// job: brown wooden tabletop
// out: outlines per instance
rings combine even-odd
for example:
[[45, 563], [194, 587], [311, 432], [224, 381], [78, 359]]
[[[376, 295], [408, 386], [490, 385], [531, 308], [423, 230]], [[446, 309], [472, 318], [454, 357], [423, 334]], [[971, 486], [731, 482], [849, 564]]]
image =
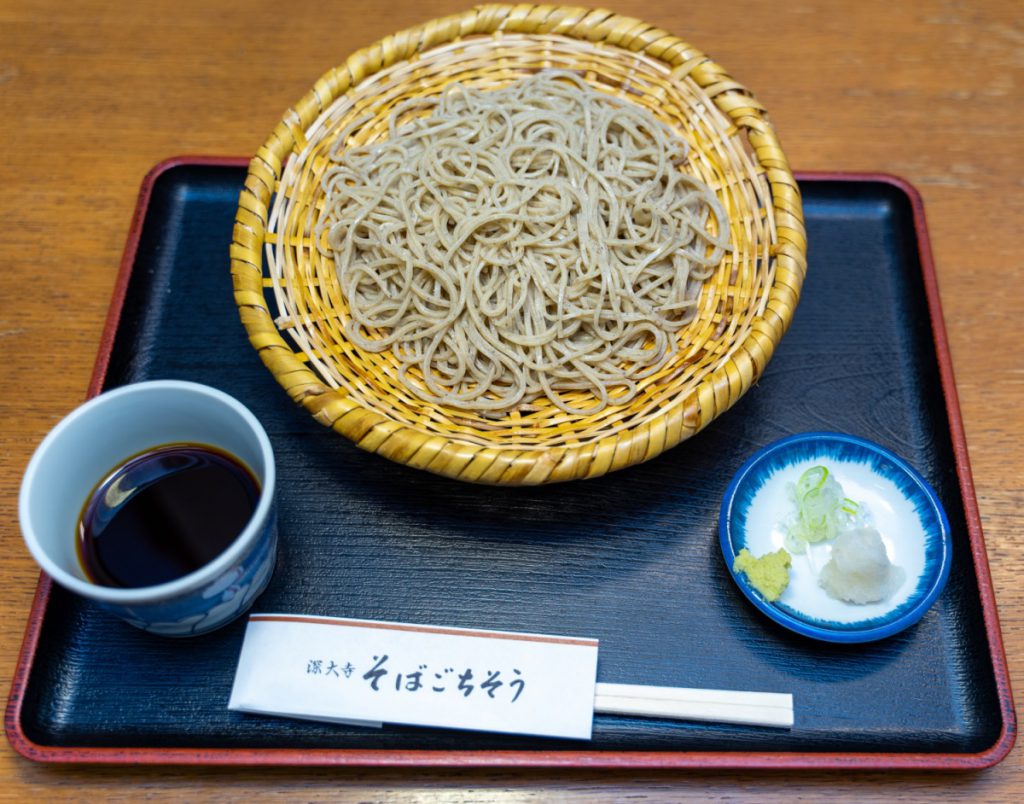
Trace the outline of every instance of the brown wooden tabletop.
[[[400, 28], [471, 5], [457, 0], [394, 0], [378, 3], [312, 0], [154, 0], [140, 4], [89, 1], [0, 0], [0, 141], [5, 152], [0, 170], [0, 265], [7, 283], [0, 304], [0, 340], [7, 379], [0, 394], [0, 683], [9, 686], [38, 574], [19, 538], [16, 502], [20, 479], [32, 449], [52, 425], [84, 398], [140, 180], [157, 161], [179, 154], [252, 155], [280, 117], [322, 73], [356, 49]], [[1024, 690], [1024, 559], [1024, 420], [1019, 411], [1024, 388], [1024, 262], [1017, 242], [1024, 227], [1024, 15], [1019, 0], [796, 0], [786, 3], [728, 0], [701, 3], [619, 0], [610, 7], [665, 28], [712, 55], [767, 106], [794, 169], [894, 172], [917, 186], [924, 198], [970, 455], [1014, 688]], [[1019, 747], [993, 769], [966, 775], [914, 773], [727, 773], [534, 770], [255, 770], [53, 767], [28, 763], [4, 744], [0, 752], [0, 798], [38, 796], [98, 799], [262, 797], [371, 800], [676, 800], [687, 796], [728, 800], [835, 798], [866, 800], [918, 799], [933, 795], [991, 801], [1024, 801], [1024, 761]]]

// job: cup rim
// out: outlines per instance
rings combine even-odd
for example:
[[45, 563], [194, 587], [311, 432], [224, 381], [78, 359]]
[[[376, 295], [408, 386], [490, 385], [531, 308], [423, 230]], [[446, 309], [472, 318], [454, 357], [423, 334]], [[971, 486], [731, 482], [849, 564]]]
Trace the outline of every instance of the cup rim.
[[[67, 414], [44, 438], [36, 448], [24, 473], [19, 496], [19, 519], [23, 538], [32, 556], [50, 578], [70, 591], [92, 600], [125, 605], [139, 605], [159, 602], [186, 594], [214, 581], [241, 558], [262, 530], [268, 517], [275, 493], [276, 471], [272, 446], [264, 429], [253, 413], [233, 396], [207, 385], [184, 380], [150, 380], [121, 386], [93, 397]], [[178, 579], [151, 586], [132, 588], [109, 587], [87, 582], [59, 566], [43, 548], [30, 520], [29, 502], [44, 455], [64, 433], [92, 411], [126, 396], [183, 392], [205, 396], [227, 406], [249, 427], [256, 439], [265, 467], [259, 500], [246, 526], [226, 550], [209, 563]]]

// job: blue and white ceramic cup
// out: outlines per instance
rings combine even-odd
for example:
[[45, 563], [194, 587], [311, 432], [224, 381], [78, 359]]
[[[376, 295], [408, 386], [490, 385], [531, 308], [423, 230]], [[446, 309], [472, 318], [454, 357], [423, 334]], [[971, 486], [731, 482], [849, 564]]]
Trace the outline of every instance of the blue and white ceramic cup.
[[[203, 634], [224, 625], [245, 612], [270, 581], [276, 558], [275, 464], [269, 439], [255, 416], [238, 401], [217, 389], [185, 381], [159, 380], [125, 386], [97, 396], [69, 414], [44, 439], [32, 457], [23, 479], [19, 502], [20, 523], [27, 546], [44, 571], [59, 585], [96, 603], [109, 612], [146, 631], [167, 636], [187, 636]], [[76, 547], [78, 524], [83, 505], [97, 483], [127, 459], [152, 448], [173, 443], [195, 443], [217, 447], [240, 459], [260, 482], [260, 497], [249, 523], [224, 552], [203, 567], [174, 581], [141, 588], [116, 588], [95, 584], [85, 576]]]

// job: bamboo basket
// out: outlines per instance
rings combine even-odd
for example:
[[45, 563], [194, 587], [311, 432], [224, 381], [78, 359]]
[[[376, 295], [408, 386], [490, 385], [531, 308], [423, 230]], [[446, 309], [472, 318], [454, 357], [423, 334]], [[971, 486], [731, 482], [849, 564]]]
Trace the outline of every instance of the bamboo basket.
[[[729, 409], [760, 376], [792, 318], [804, 279], [806, 244], [799, 190], [762, 106], [718, 65], [686, 42], [643, 22], [606, 11], [543, 5], [488, 5], [401, 31], [357, 52], [322, 77], [284, 117], [250, 163], [235, 222], [230, 256], [235, 299], [252, 345], [287, 393], [319, 421], [363, 448], [400, 463], [464, 481], [493, 484], [526, 485], [590, 478], [646, 461], [691, 436]], [[383, 137], [390, 108], [408, 97], [437, 95], [453, 80], [488, 90], [548, 68], [575, 71], [593, 87], [645, 107], [674, 128], [690, 145], [690, 169], [715, 191], [731, 218], [732, 251], [702, 288], [697, 318], [678, 334], [679, 348], [666, 366], [643, 381], [632, 401], [589, 415], [568, 415], [543, 398], [497, 420], [423, 401], [398, 381], [398, 361], [390, 352], [362, 353], [344, 337], [341, 321], [344, 306], [331, 257], [325, 259], [312, 242], [309, 221], [323, 200], [319, 180], [328, 162], [326, 154], [348, 122], [368, 118], [352, 136], [358, 145]]]

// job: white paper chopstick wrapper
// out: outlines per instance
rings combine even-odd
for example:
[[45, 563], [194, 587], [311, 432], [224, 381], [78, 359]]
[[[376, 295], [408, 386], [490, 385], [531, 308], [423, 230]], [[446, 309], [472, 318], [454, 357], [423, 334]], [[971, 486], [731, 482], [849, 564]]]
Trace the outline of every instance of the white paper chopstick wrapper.
[[334, 618], [260, 614], [250, 616], [229, 705], [231, 710], [363, 724], [382, 722], [583, 739], [591, 737], [598, 648], [598, 640]]
[[788, 728], [794, 724], [793, 699], [790, 694], [596, 683], [598, 642], [593, 639], [441, 627], [414, 624], [277, 614], [259, 614], [250, 616], [229, 705], [231, 710], [376, 727], [383, 722], [584, 739], [591, 737], [593, 713], [628, 715]]

